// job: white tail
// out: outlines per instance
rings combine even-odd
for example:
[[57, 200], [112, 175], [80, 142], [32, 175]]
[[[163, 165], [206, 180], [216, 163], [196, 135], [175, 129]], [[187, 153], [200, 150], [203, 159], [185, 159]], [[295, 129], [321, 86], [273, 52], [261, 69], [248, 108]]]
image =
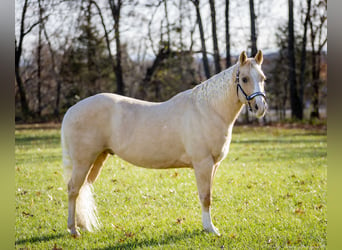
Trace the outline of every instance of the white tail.
[[72, 171], [72, 165], [70, 156], [68, 150], [66, 138], [65, 139], [63, 126], [62, 124], [61, 133], [61, 138], [62, 154], [62, 158], [64, 174], [63, 175], [66, 183], [67, 185], [71, 177]]
[[[80, 190], [78, 196], [76, 200], [76, 222], [77, 226], [78, 226], [84, 230], [89, 231], [93, 231], [99, 228], [100, 224], [97, 217], [97, 211], [93, 194], [93, 187], [86, 179]], [[62, 156], [64, 169], [64, 178], [66, 183], [68, 184], [71, 178], [73, 169], [72, 162], [68, 150], [68, 144], [63, 132], [63, 125], [61, 132]]]
[[93, 187], [90, 183], [86, 182], [82, 187], [80, 190], [79, 195], [76, 202], [76, 215], [77, 225], [81, 227], [83, 229], [87, 231], [92, 231], [97, 230], [100, 226], [100, 224], [97, 217], [97, 211], [94, 198], [93, 195]]

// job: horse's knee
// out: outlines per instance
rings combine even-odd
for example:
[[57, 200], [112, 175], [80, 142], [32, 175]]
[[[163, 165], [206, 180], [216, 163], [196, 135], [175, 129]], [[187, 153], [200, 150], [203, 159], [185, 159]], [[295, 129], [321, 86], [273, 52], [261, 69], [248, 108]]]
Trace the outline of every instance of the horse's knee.
[[210, 194], [205, 194], [207, 195], [200, 195], [200, 199], [202, 204], [203, 209], [207, 211], [207, 209], [208, 211], [211, 204], [211, 198]]
[[79, 193], [79, 188], [75, 188], [75, 187], [72, 182], [71, 179], [68, 184], [68, 195], [69, 199], [73, 199], [74, 198], [76, 199]]

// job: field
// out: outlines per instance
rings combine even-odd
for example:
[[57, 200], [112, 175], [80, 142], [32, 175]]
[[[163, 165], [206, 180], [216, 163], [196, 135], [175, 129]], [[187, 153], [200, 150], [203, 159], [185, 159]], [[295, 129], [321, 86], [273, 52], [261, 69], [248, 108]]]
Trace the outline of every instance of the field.
[[17, 126], [15, 134], [16, 141], [15, 152], [16, 161], [15, 170], [15, 211], [16, 215], [15, 234], [15, 249], [162, 249], [266, 249], [283, 248], [298, 249], [327, 248], [327, 136], [325, 130], [292, 128], [239, 126], [234, 128], [230, 152], [219, 168], [214, 183], [212, 213], [214, 225], [219, 229], [222, 235], [218, 237], [202, 232], [201, 212], [193, 169], [150, 170], [136, 167], [115, 157], [110, 157], [94, 187], [99, 215], [103, 227], [95, 233], [81, 232], [82, 236], [78, 239], [71, 238], [67, 231], [67, 196], [61, 160], [60, 134], [59, 127]]

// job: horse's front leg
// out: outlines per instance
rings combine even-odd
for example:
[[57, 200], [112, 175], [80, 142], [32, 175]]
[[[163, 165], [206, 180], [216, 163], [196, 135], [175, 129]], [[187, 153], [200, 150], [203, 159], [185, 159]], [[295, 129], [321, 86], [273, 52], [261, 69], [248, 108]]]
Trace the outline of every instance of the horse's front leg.
[[218, 165], [215, 165], [211, 156], [199, 162], [194, 163], [194, 167], [199, 197], [201, 203], [202, 209], [202, 222], [204, 230], [215, 234], [219, 236], [220, 234], [217, 228], [213, 224], [211, 219], [210, 208], [211, 203], [212, 187], [213, 181]]

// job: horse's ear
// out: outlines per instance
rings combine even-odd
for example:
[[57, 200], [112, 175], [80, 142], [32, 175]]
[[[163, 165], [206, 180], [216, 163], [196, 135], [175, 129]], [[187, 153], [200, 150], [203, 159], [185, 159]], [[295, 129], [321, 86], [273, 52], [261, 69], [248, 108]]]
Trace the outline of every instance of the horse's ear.
[[258, 51], [255, 57], [255, 62], [256, 60], [257, 64], [261, 65], [263, 61], [263, 54], [261, 50], [258, 50]]
[[239, 59], [240, 65], [244, 65], [246, 63], [247, 59], [247, 55], [245, 51], [242, 51], [242, 52], [239, 57]]

